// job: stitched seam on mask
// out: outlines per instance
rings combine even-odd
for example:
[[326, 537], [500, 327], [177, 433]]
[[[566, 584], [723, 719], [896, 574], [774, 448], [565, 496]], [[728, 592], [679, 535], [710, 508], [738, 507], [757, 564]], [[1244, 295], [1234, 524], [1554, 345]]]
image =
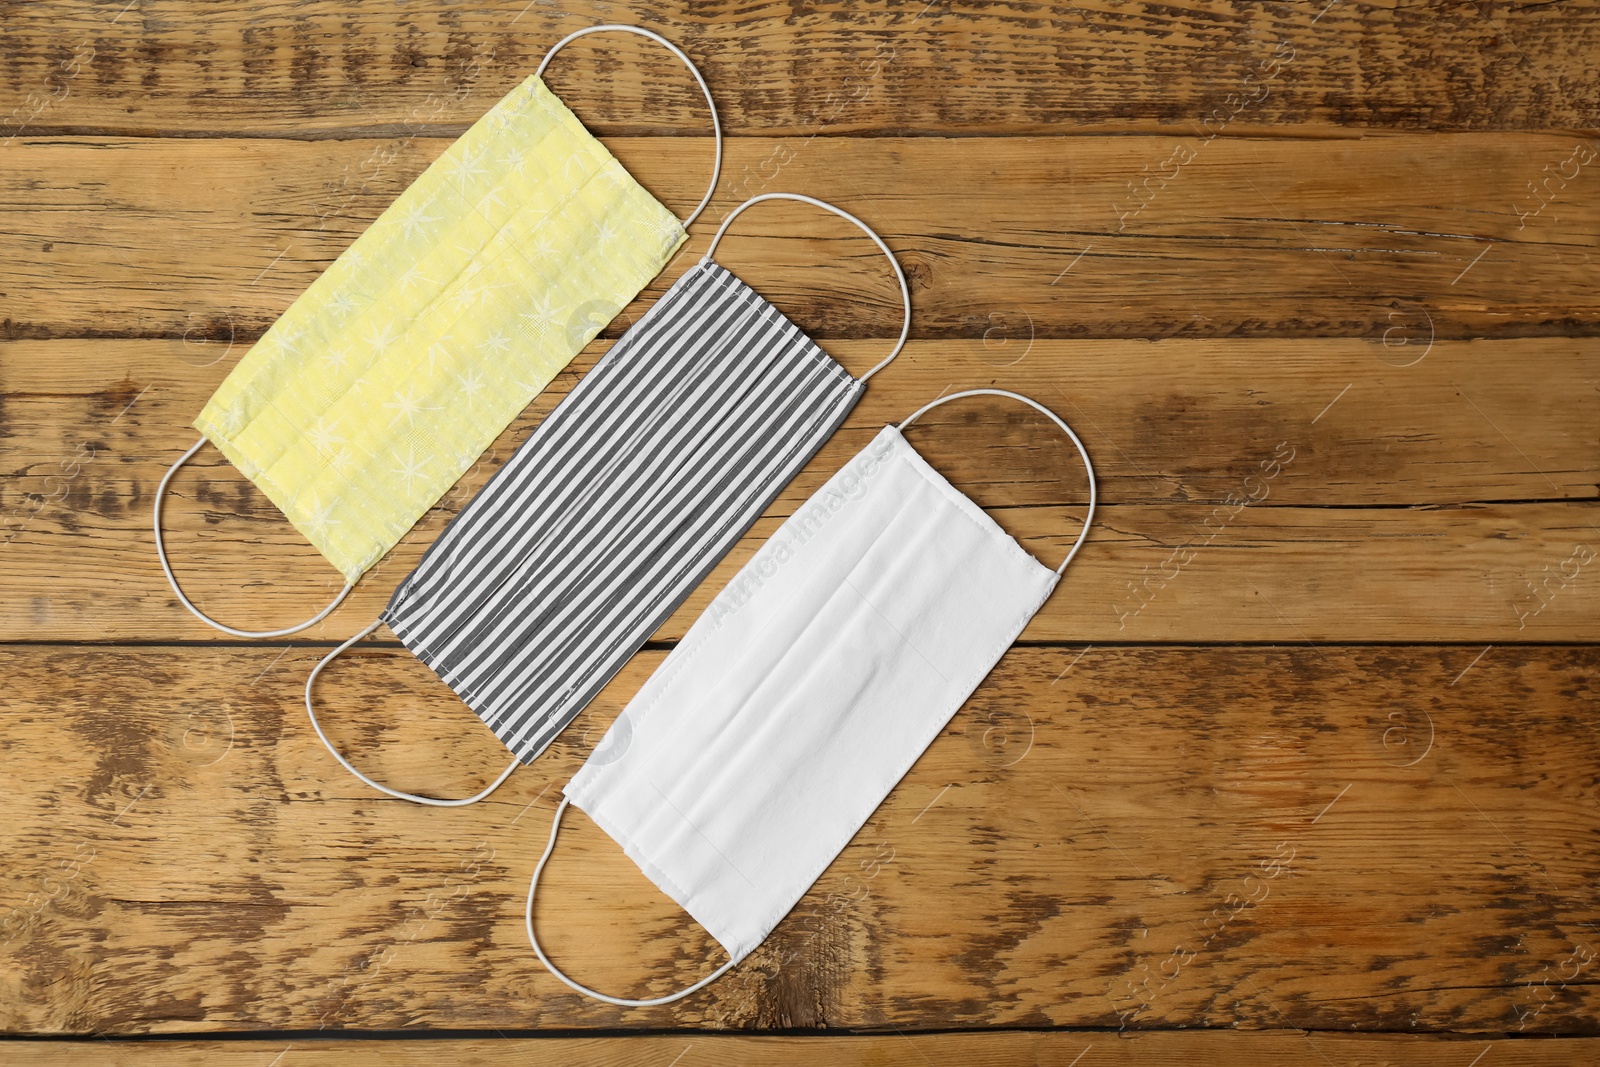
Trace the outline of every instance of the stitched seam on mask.
[[1007, 546], [1006, 550], [1021, 560], [1025, 560], [1039, 567], [1049, 570], [1040, 560], [1025, 549], [990, 516], [982, 508], [952, 485], [918, 453], [901, 435], [907, 454], [901, 456], [920, 477], [954, 504], [960, 515], [990, 538], [997, 536]]
[[584, 124], [559, 95], [554, 92], [538, 75], [531, 75], [560, 106], [576, 125], [592, 139], [605, 159], [615, 164], [620, 171], [633, 185], [637, 191], [659, 206], [670, 215], [686, 241], [687, 230], [682, 221], [637, 179]]
[[[463, 264], [446, 280], [441, 281], [436, 295], [413, 315], [410, 321], [414, 323], [432, 308], [441, 304], [457, 285], [463, 275], [494, 240], [505, 232], [527, 208], [525, 204], [512, 212], [507, 222], [493, 228], [493, 232]], [[567, 195], [550, 210], [541, 215], [541, 221], [550, 218], [562, 210], [578, 192], [592, 182], [598, 168], [575, 187], [569, 187]], [[486, 224], [490, 221], [488, 215], [479, 210], [480, 205], [495, 191], [508, 191], [503, 181], [496, 184], [470, 204], [465, 204], [466, 196], [461, 197], [467, 212], [478, 215]], [[520, 252], [515, 243], [508, 241], [505, 250], [493, 259], [480, 265], [479, 272], [501, 262], [512, 252]], [[550, 107], [536, 96], [531, 96], [529, 104], [518, 108], [518, 119], [530, 112], [535, 104], [544, 107]], [[537, 151], [551, 138], [548, 129], [539, 139], [526, 147], [523, 154]], [[459, 162], [456, 158], [448, 155], [466, 138], [464, 133], [462, 137], [457, 139], [435, 163], [444, 163], [447, 157], [453, 162]], [[503, 176], [514, 171], [515, 166], [506, 166], [503, 170]], [[452, 325], [467, 315], [464, 314], [453, 317]]]
[[[629, 834], [627, 843], [620, 841], [602, 819], [614, 822], [608, 804], [594, 803], [593, 810], [580, 804], [580, 809], [585, 811], [626, 853], [632, 852], [644, 857], [643, 865], [634, 855], [628, 855], [647, 877], [665, 884], [662, 888], [685, 913], [731, 955], [741, 958], [755, 946], [746, 947], [746, 934], [741, 929], [734, 940], [742, 951], [734, 952], [700, 919], [691, 911], [689, 901], [697, 897], [668, 874], [664, 867]], [[729, 861], [729, 866], [743, 876], [743, 872]], [[715, 844], [706, 839], [708, 844], [715, 850]], [[644, 865], [648, 864], [650, 870], [644, 870]], [[699, 833], [698, 828], [690, 827]]]
[[[279, 481], [271, 476], [265, 468], [258, 467], [255, 475], [245, 475], [248, 479], [265, 493], [287, 522], [306, 539], [341, 576], [352, 583], [358, 581], [371, 566], [371, 560], [360, 567], [353, 576], [334, 561], [324, 544], [289, 517], [285, 504], [297, 499]], [[231, 437], [223, 434], [211, 423], [202, 426], [202, 419], [197, 416], [194, 424], [224, 455], [236, 469], [243, 470], [235, 456], [247, 459], [244, 452]]]
[[[645, 851], [632, 836], [625, 834], [627, 841], [620, 841], [607, 824], [618, 825], [618, 821], [612, 815], [610, 805], [603, 802], [603, 798], [595, 797], [591, 808], [583, 808], [616, 843], [623, 847], [625, 852], [632, 850], [644, 854]], [[682, 887], [663, 870], [653, 857], [646, 855], [646, 862], [660, 873], [662, 881], [666, 882], [669, 887], [668, 892], [680, 906], [685, 906], [682, 898], [688, 898], [691, 894], [684, 891]]]
[[618, 839], [606, 822], [616, 823], [609, 812], [609, 806], [602, 803], [596, 803], [589, 807], [580, 806], [626, 854], [631, 850], [645, 856], [645, 861], [652, 870], [646, 871], [634, 856], [629, 856], [647, 877], [665, 884], [662, 888], [684, 912], [687, 916], [721, 944], [716, 935], [690, 912], [687, 902], [694, 895], [687, 892], [678, 882], [669, 876], [663, 867], [652, 857], [645, 854], [645, 850], [629, 835], [626, 843]]
[[853, 382], [858, 380], [785, 314], [751, 286], [726, 268], [712, 260], [712, 264], [722, 273], [743, 289], [747, 290], [765, 306], [761, 313], [767, 321], [782, 328], [799, 337], [803, 343], [805, 354], [826, 368], [830, 373]]

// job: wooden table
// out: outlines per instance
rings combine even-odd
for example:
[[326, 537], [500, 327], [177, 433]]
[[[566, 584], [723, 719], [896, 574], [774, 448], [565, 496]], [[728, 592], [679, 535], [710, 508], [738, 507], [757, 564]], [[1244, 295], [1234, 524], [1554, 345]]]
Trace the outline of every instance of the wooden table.
[[[1600, 1061], [1599, 424], [1600, 4], [1132, 3], [611, 4], [476, 3], [66, 1], [3, 6], [0, 173], [0, 641], [4, 641], [0, 1008], [5, 1063], [1048, 1063], [1557, 1064]], [[644, 22], [701, 62], [729, 131], [724, 182], [684, 252], [606, 333], [613, 338], [702, 252], [718, 220], [747, 195], [786, 188], [838, 202], [884, 234], [914, 283], [914, 338], [837, 435], [712, 577], [546, 755], [477, 807], [429, 811], [371, 794], [334, 765], [307, 726], [300, 688], [323, 651], [363, 627], [447, 521], [610, 343], [593, 343], [326, 623], [286, 641], [229, 641], [180, 610], [156, 566], [151, 495], [203, 402], [253, 340], [462, 129], [529, 73], [559, 35], [596, 21]], [[745, 964], [700, 995], [654, 1010], [613, 1009], [569, 993], [538, 965], [520, 925], [524, 896], [558, 793], [630, 694], [763, 537], [882, 425], [941, 393], [986, 385], [1034, 395], [1078, 428], [1098, 464], [1102, 506], [1090, 540], [1046, 609], [787, 920]], [[573, 818], [540, 897], [545, 943], [581, 981], [635, 997], [686, 985], [721, 955], [586, 818]], [[286, 625], [330, 598], [339, 578], [251, 485], [209, 448], [177, 480], [168, 523], [182, 575], [205, 608], [238, 625]], [[462, 794], [502, 765], [499, 742], [384, 630], [326, 679], [329, 732], [373, 774], [408, 788]], [[877, 360], [900, 325], [884, 263], [846, 224], [793, 204], [743, 215], [719, 256], [858, 372]], [[978, 399], [940, 408], [910, 432], [914, 445], [1042, 560], [1059, 560], [1085, 513], [1086, 482], [1070, 449], [1027, 409]], [[653, 192], [681, 212], [699, 195], [710, 150], [704, 109], [682, 68], [643, 41], [586, 38], [552, 67], [549, 82]]]

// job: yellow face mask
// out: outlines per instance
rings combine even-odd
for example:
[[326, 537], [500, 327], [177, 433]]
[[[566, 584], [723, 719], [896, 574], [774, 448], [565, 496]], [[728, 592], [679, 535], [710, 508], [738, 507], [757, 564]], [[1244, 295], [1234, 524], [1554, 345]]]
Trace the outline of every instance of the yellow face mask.
[[[708, 87], [687, 56], [660, 36], [635, 26], [588, 27], [558, 42], [533, 74], [460, 137], [291, 305], [231, 372], [193, 423], [203, 436], [169, 469], [157, 492], [153, 526], [162, 567], [181, 603], [202, 620], [234, 636], [266, 637], [290, 634], [320, 621], [470, 466], [531, 399], [662, 269], [712, 195], [721, 166], [721, 133]], [[279, 631], [241, 631], [210, 620], [184, 595], [167, 560], [161, 532], [161, 501], [175, 472], [209, 439], [347, 579], [339, 596], [315, 617]], [[710, 104], [717, 149], [710, 190], [682, 224], [638, 183], [541, 80], [555, 52], [575, 38], [608, 29], [637, 33], [663, 44], [688, 65]]]

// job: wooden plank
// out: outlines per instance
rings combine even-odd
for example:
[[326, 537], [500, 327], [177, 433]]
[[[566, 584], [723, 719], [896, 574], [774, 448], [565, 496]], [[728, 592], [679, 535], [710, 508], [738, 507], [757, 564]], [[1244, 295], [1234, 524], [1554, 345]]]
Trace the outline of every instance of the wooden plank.
[[[936, 396], [973, 388], [1003, 388], [1034, 396], [1073, 424], [1091, 450], [1103, 502], [1219, 504], [1282, 445], [1296, 454], [1272, 479], [1267, 501], [1288, 505], [1401, 505], [1596, 499], [1600, 494], [1600, 435], [1589, 412], [1569, 399], [1600, 388], [1600, 339], [1539, 338], [1435, 343], [1413, 366], [1393, 367], [1383, 342], [1333, 338], [1259, 341], [1073, 341], [912, 340], [900, 359], [873, 378], [855, 416], [823, 453], [830, 461], [801, 475], [777, 506], [784, 515], [885, 423], [897, 422]], [[163, 467], [195, 438], [191, 420], [248, 347], [190, 340], [74, 340], [0, 343], [1, 491], [44, 494], [50, 463], [86, 442], [105, 463], [84, 465], [83, 474], [100, 478], [89, 498], [140, 493], [147, 463]], [[1009, 400], [976, 398], [930, 411], [911, 432], [920, 451], [954, 482], [989, 506], [1033, 506], [1083, 501], [1076, 454], [1045, 420]], [[495, 443], [496, 456], [509, 454], [611, 345], [597, 340], [560, 374]], [[846, 368], [861, 374], [888, 350], [888, 340], [827, 340], [825, 345]], [[193, 463], [217, 466], [217, 457], [204, 452]]]
[[[359, 9], [332, 2], [261, 2], [244, 9], [197, 9], [181, 0], [142, 0], [136, 8], [79, 0], [49, 6], [7, 4], [1, 120], [43, 129], [305, 134], [424, 124], [460, 127], [533, 70], [549, 46], [566, 32], [609, 18], [652, 26], [683, 46], [702, 65], [731, 131], [788, 134], [897, 131], [999, 135], [1075, 128], [1116, 132], [1186, 129], [1215, 113], [1241, 126], [1487, 129], [1570, 128], [1593, 122], [1600, 33], [1591, 1], [1556, 5], [1464, 4], [1437, 8], [1345, 3], [1260, 5], [1198, 0], [1179, 5], [1145, 2], [959, 4], [918, 0], [796, 7], [772, 2], [681, 5], [657, 0], [575, 14], [517, 1], [423, 9], [395, 0]], [[701, 129], [704, 110], [685, 72], [651, 45], [625, 40], [579, 45], [552, 71], [552, 82], [587, 118], [617, 129]]]
[[799, 1064], [923, 1067], [927, 1064], [1005, 1065], [1023, 1063], [1052, 1067], [1184, 1064], [1196, 1067], [1233, 1067], [1240, 1064], [1272, 1064], [1287, 1067], [1324, 1067], [1328, 1064], [1413, 1064], [1422, 1067], [1463, 1067], [1463, 1055], [1491, 1049], [1495, 1064], [1510, 1067], [1564, 1067], [1600, 1056], [1600, 1041], [1579, 1038], [1556, 1041], [1473, 1041], [1426, 1035], [1303, 1034], [1289, 1031], [1241, 1033], [1148, 1033], [1113, 1041], [1101, 1033], [1010, 1032], [847, 1036], [638, 1035], [595, 1038], [551, 1038], [348, 1040], [308, 1039], [299, 1035], [281, 1040], [82, 1042], [11, 1041], [1, 1046], [15, 1067], [72, 1067], [114, 1056], [117, 1063], [238, 1067], [364, 1067], [368, 1065], [431, 1067], [441, 1062], [479, 1067], [524, 1067], [545, 1063], [590, 1067], [642, 1064], [697, 1066]]
[[[1013, 648], [797, 908], [740, 968], [692, 999], [646, 1011], [611, 1008], [571, 994], [539, 967], [521, 929], [524, 894], [560, 788], [661, 654], [640, 656], [544, 756], [482, 805], [426, 810], [377, 796], [339, 771], [305, 724], [299, 685], [318, 650], [203, 647], [86, 648], [8, 647], [0, 733], [10, 771], [0, 786], [0, 898], [5, 904], [0, 1030], [13, 1033], [116, 1034], [234, 1030], [643, 1027], [944, 1029], [974, 1027], [1210, 1028], [1595, 1034], [1599, 860], [1592, 846], [1600, 739], [1594, 720], [1598, 650], [1572, 647]], [[657, 995], [708, 971], [720, 953], [584, 816], [572, 815], [545, 878], [537, 917], [546, 947], [579, 980], [619, 995]], [[423, 668], [395, 649], [362, 649], [330, 668], [319, 694], [329, 734], [380, 781], [459, 795], [500, 767], [505, 751]]]
[[[992, 140], [921, 138], [781, 140], [743, 137], [729, 143], [727, 179], [689, 246], [618, 322], [629, 322], [704, 250], [717, 219], [753, 192], [788, 188], [820, 196], [853, 211], [883, 233], [914, 280], [916, 336], [985, 339], [1068, 337], [1360, 336], [1387, 341], [1390, 362], [1407, 363], [1434, 338], [1595, 333], [1600, 307], [1586, 264], [1600, 229], [1600, 199], [1582, 191], [1600, 165], [1600, 142], [1553, 134], [1382, 136], [1361, 140], [1219, 139], [1205, 146], [1185, 132], [1162, 137], [1062, 137]], [[444, 148], [442, 139], [301, 142], [240, 139], [42, 139], [23, 136], [9, 143], [0, 185], [0, 260], [6, 264], [3, 336], [14, 338], [124, 335], [252, 340]], [[885, 337], [899, 332], [898, 301], [879, 254], [846, 223], [793, 204], [768, 206], [743, 216], [718, 256], [819, 337]], [[683, 211], [701, 195], [710, 148], [703, 138], [612, 140], [623, 162], [670, 204]]]
[[[1579, 580], [1600, 544], [1595, 502], [1600, 450], [1590, 412], [1569, 400], [1600, 382], [1600, 350], [1592, 340], [1529, 339], [1503, 342], [1438, 342], [1416, 366], [1387, 366], [1382, 342], [1037, 342], [1004, 368], [982, 341], [914, 342], [900, 363], [878, 376], [850, 420], [659, 636], [674, 639], [778, 523], [883, 426], [939, 394], [989, 384], [1036, 395], [1078, 426], [1098, 466], [1104, 509], [1067, 586], [1027, 631], [1026, 639], [1084, 641], [1591, 640], [1600, 630], [1596, 586]], [[166, 468], [194, 437], [188, 423], [240, 351], [179, 341], [12, 342], [0, 349], [0, 518], [7, 542], [0, 546], [0, 634], [9, 640], [210, 640], [221, 636], [179, 608], [157, 567], [149, 525], [153, 491]], [[177, 570], [192, 596], [223, 620], [250, 627], [289, 624], [334, 595], [341, 579], [260, 493], [210, 449], [178, 477], [166, 521]], [[914, 445], [1044, 560], [1059, 560], [1081, 522], [1084, 484], [1075, 452], [1047, 421], [1010, 402], [984, 397], [937, 409], [909, 433]], [[479, 464], [308, 638], [339, 640], [365, 625], [443, 527], [587, 367], [599, 344], [509, 429]], [[829, 342], [848, 367], [869, 366], [884, 341]]]

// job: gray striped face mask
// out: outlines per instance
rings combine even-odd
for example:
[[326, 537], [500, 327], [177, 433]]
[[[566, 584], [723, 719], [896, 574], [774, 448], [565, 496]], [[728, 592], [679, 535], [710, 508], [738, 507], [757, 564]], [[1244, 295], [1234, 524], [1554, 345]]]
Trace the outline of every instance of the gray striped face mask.
[[[318, 734], [346, 770], [387, 795], [441, 807], [472, 803], [492, 793], [519, 764], [536, 758], [700, 582], [841, 423], [863, 393], [866, 381], [899, 354], [910, 329], [910, 297], [904, 275], [885, 243], [858, 219], [839, 208], [800, 194], [770, 193], [751, 198], [727, 216], [705, 255], [606, 354], [450, 524], [398, 588], [377, 621], [319, 662], [306, 683], [306, 705]], [[317, 676], [333, 658], [382, 623], [459, 695], [517, 757], [493, 783], [470, 798], [443, 800], [398, 791], [365, 777], [330, 743], [318, 723], [311, 692]], [[859, 226], [891, 261], [904, 304], [905, 318], [898, 341], [883, 360], [856, 380], [779, 311], [711, 258], [733, 219], [754, 204], [773, 199], [797, 200], [831, 212]]]
[[[823, 873], [976, 688], [1053, 591], [1092, 523], [1095, 500], [1093, 469], [1078, 437], [1052, 412], [1018, 394], [984, 389], [942, 397], [882, 432], [781, 526], [720, 593], [629, 703], [568, 785], [531, 884], [525, 915], [528, 936], [541, 961], [568, 987], [609, 1003], [633, 1007], [671, 1002], [707, 985], [755, 950]], [[533, 915], [535, 894], [567, 807], [577, 806], [727, 951], [728, 962], [687, 989], [643, 1001], [608, 996], [576, 983], [555, 967], [538, 942]], [[918, 455], [901, 432], [927, 410], [980, 392], [1023, 401], [1048, 417], [1071, 439], [1088, 469], [1089, 503], [1082, 531], [1058, 569], [1042, 565]]]

